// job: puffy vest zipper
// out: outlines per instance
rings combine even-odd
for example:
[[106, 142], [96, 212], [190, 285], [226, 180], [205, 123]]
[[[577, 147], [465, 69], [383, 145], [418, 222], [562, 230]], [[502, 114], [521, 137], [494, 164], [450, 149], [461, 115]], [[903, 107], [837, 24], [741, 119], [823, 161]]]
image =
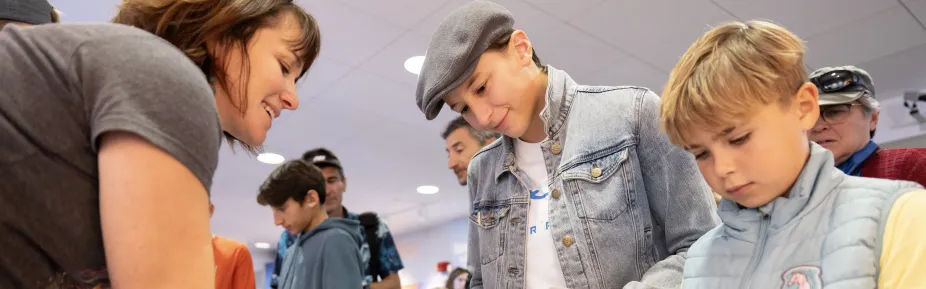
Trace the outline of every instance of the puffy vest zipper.
[[745, 272], [741, 286], [738, 288], [749, 288], [749, 285], [757, 267], [762, 258], [767, 239], [767, 228], [770, 222], [770, 216], [764, 213], [760, 212], [758, 213], [763, 216], [760, 222], [759, 234], [755, 251], [751, 259], [750, 263]]

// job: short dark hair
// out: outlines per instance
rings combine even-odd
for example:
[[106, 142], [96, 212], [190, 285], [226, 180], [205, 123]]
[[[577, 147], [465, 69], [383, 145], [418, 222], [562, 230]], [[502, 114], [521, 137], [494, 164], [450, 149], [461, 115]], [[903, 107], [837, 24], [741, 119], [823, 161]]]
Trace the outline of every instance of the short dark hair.
[[489, 139], [494, 138], [498, 138], [501, 136], [499, 134], [486, 131], [477, 130], [468, 123], [462, 116], [458, 116], [448, 124], [443, 133], [441, 134], [442, 138], [446, 140], [448, 136], [458, 129], [464, 128], [477, 140], [480, 145], [485, 145]]
[[320, 204], [324, 204], [326, 195], [324, 178], [320, 169], [314, 165], [301, 160], [292, 160], [284, 163], [277, 167], [264, 182], [260, 187], [257, 199], [258, 204], [264, 206], [269, 205], [273, 207], [281, 207], [288, 199], [292, 199], [300, 203], [304, 202], [308, 191], [313, 190], [317, 192]]

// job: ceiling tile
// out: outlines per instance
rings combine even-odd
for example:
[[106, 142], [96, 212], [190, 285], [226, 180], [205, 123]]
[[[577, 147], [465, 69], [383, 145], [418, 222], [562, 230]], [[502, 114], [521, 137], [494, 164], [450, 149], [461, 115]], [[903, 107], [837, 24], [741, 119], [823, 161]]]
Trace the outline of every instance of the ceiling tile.
[[713, 0], [718, 4], [742, 20], [765, 19], [771, 20], [783, 26], [803, 38], [810, 37], [831, 30], [839, 28], [873, 14], [898, 6], [897, 1], [847, 0], [816, 0], [812, 1], [800, 0], [778, 0], [774, 1], [762, 0]]
[[926, 90], [926, 66], [922, 65], [926, 63], [926, 44], [919, 46], [890, 55], [879, 58], [863, 63], [857, 65], [858, 67], [867, 71], [871, 75], [876, 93], [875, 97], [880, 100], [883, 100], [902, 96], [904, 91], [915, 90]]
[[571, 19], [578, 15], [587, 11], [602, 1], [603, 0], [523, 0], [526, 2], [554, 16], [563, 21]]
[[636, 56], [664, 71], [670, 71], [680, 57], [692, 43], [713, 25], [736, 19], [707, 0], [693, 0], [685, 1], [663, 0], [640, 1], [626, 0], [613, 0], [604, 2], [591, 10], [569, 21], [581, 29], [604, 40], [625, 52]]
[[424, 56], [428, 45], [428, 38], [415, 33], [406, 33], [397, 41], [387, 46], [373, 57], [361, 65], [359, 69], [379, 76], [413, 85], [417, 85], [417, 75], [409, 72], [404, 68], [404, 64], [407, 59], [413, 56]]
[[596, 71], [572, 75], [579, 84], [590, 85], [615, 86], [638, 86], [645, 87], [659, 94], [668, 78], [668, 74], [654, 68], [650, 65], [634, 58], [629, 57], [608, 65], [609, 67]]
[[596, 71], [627, 56], [610, 45], [579, 30], [570, 25], [564, 24], [536, 32], [526, 32], [542, 62], [569, 72]]
[[304, 77], [297, 84], [298, 93], [301, 101], [317, 97], [321, 93], [342, 77], [346, 75], [352, 70], [350, 66], [324, 57], [318, 57], [315, 61]]
[[354, 67], [359, 65], [365, 60], [375, 54], [385, 46], [397, 39], [406, 29], [375, 16], [338, 1], [324, 0], [301, 0], [299, 4], [316, 18], [321, 32], [321, 41], [322, 45], [320, 55]]
[[902, 0], [902, 2], [919, 21], [922, 24], [926, 24], [926, 0]]
[[427, 1], [413, 0], [391, 0], [387, 1], [377, 0], [340, 0], [340, 1], [364, 11], [370, 14], [376, 15], [391, 22], [399, 25], [407, 29], [415, 26], [442, 6], [446, 0], [431, 0]]
[[[495, 0], [494, 2], [504, 7], [510, 11], [516, 20], [513, 28], [523, 30], [529, 33], [532, 31], [542, 31], [550, 27], [561, 24], [559, 20], [553, 20], [550, 15], [521, 0]], [[413, 32], [426, 37], [429, 39], [443, 20], [455, 9], [470, 1], [471, 0], [449, 0], [449, 1], [415, 28]]]
[[435, 125], [427, 121], [415, 103], [415, 85], [389, 79], [360, 70], [355, 70], [343, 78], [324, 94], [323, 99], [337, 98], [347, 103], [353, 108], [359, 111], [363, 111], [369, 114], [394, 120], [406, 125], [427, 127]]
[[337, 98], [320, 97], [301, 103], [299, 109], [295, 111], [285, 111], [273, 124], [273, 128], [269, 133], [264, 145], [267, 151], [277, 153], [287, 157], [298, 157], [306, 150], [312, 147], [333, 145], [353, 135], [368, 130], [372, 124], [382, 122], [382, 118], [358, 109], [356, 103]]
[[808, 49], [807, 64], [813, 68], [861, 63], [911, 48], [926, 43], [926, 31], [903, 7], [899, 6], [877, 14], [862, 21], [856, 22], [841, 29], [828, 32], [814, 37], [806, 38]]
[[119, 12], [118, 7], [122, 1], [116, 0], [88, 0], [84, 1], [62, 0], [50, 0], [49, 3], [54, 7], [61, 12], [60, 22], [65, 23], [98, 22], [109, 22]]

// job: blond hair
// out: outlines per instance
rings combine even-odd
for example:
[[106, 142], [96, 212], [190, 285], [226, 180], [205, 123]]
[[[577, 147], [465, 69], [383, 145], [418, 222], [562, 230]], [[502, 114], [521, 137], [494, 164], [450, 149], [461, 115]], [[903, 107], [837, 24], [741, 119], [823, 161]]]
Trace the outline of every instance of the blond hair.
[[673, 69], [663, 92], [661, 106], [661, 124], [672, 143], [683, 146], [686, 142], [686, 135], [692, 128], [721, 130], [762, 106], [777, 102], [784, 107], [790, 105], [791, 98], [807, 79], [803, 61], [805, 48], [802, 40], [784, 28], [771, 22], [753, 21], [726, 23], [710, 30], [691, 45]]

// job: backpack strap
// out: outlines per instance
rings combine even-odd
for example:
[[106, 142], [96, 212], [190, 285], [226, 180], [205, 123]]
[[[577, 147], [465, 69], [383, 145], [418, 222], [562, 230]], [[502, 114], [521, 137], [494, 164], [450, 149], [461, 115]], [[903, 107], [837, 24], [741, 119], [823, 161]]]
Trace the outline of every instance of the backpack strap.
[[380, 255], [379, 243], [377, 240], [377, 230], [379, 226], [379, 219], [375, 212], [366, 212], [359, 215], [359, 220], [362, 226], [364, 227], [366, 235], [366, 239], [370, 252], [370, 257], [369, 268], [374, 282], [379, 281]]

